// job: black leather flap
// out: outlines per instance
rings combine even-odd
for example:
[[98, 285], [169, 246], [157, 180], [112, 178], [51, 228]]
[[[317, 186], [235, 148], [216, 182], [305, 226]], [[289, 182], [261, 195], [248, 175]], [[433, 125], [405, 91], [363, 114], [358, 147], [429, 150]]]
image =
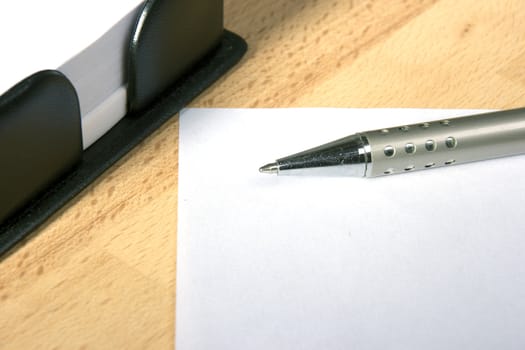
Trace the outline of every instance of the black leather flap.
[[223, 32], [223, 0], [148, 0], [133, 31], [128, 60], [128, 107], [130, 111], [144, 108], [207, 54], [220, 43]]
[[80, 160], [82, 149], [82, 140], [79, 104], [75, 90], [67, 78], [57, 71], [42, 71], [24, 80], [0, 97], [0, 159], [1, 163], [0, 178], [0, 223], [10, 215], [48, 187]]

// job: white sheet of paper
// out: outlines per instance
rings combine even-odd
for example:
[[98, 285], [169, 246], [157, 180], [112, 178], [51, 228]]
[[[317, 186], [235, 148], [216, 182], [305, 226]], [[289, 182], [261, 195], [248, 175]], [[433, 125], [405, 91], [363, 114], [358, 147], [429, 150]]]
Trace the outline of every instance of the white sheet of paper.
[[360, 131], [469, 114], [475, 111], [383, 109], [218, 109], [188, 109], [181, 114], [180, 125], [178, 246], [176, 346], [178, 350], [225, 349], [522, 349], [525, 345], [525, 221], [523, 217], [525, 198], [525, 155], [372, 179], [271, 176], [258, 173], [259, 166], [281, 157]]
[[56, 69], [68, 60], [78, 54], [98, 39], [123, 17], [140, 4], [144, 0], [121, 0], [117, 1], [97, 0], [82, 1], [54, 0], [23, 0], [19, 1], [4, 1], [0, 15], [0, 34], [2, 49], [0, 57], [0, 95], [17, 83], [32, 74], [44, 69]]

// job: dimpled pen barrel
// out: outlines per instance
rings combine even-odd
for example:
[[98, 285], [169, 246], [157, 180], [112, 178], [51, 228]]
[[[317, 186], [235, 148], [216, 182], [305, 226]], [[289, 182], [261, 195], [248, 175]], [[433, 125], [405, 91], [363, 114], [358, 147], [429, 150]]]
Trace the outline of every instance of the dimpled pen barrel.
[[525, 153], [525, 108], [474, 115], [419, 123], [357, 133], [335, 141], [289, 156], [277, 160], [260, 168], [260, 172], [272, 174], [346, 176], [373, 177], [424, 170], [489, 159], [516, 155]]

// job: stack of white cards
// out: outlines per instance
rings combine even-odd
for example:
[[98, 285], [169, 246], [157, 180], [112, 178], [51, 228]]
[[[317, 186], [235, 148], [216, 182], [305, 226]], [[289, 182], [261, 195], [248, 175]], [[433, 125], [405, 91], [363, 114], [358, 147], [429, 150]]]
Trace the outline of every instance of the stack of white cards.
[[79, 97], [82, 117], [84, 145], [85, 149], [126, 114], [127, 91], [126, 68], [126, 57], [132, 29], [137, 19], [138, 11], [144, 0], [123, 0], [116, 2], [99, 0], [83, 1], [50, 0], [45, 1], [32, 0], [28, 1], [9, 1], [5, 3], [0, 14], [0, 33], [2, 45], [2, 53], [0, 57], [0, 95], [25, 78], [41, 70], [56, 69], [65, 74], [73, 84]]

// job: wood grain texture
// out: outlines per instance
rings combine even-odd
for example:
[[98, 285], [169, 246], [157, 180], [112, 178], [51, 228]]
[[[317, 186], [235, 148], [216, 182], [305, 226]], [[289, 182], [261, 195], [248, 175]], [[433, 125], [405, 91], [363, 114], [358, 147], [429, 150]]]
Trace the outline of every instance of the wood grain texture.
[[[249, 52], [238, 66], [193, 103], [194, 107], [421, 107], [444, 108], [505, 108], [525, 106], [525, 3], [521, 0], [456, 1], [448, 0], [225, 0], [226, 26], [246, 38], [250, 46]], [[67, 206], [14, 252], [0, 260], [0, 349], [169, 349], [174, 347], [177, 201], [178, 119], [174, 118], [121, 161]]]

